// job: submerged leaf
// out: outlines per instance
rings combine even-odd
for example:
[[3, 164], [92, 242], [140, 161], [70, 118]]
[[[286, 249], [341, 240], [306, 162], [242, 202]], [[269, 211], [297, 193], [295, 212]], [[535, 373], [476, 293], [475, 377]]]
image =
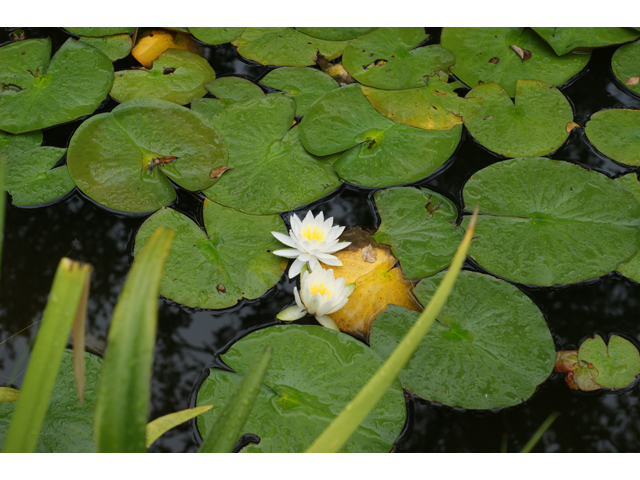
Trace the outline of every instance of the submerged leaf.
[[[245, 452], [303, 452], [343, 409], [383, 363], [372, 350], [359, 341], [345, 334], [317, 326], [282, 325], [270, 327], [251, 333], [237, 342], [220, 358], [238, 373], [212, 369], [197, 394], [197, 405], [212, 404], [214, 408], [198, 418], [197, 424], [202, 436], [206, 437], [225, 400], [242, 378], [249, 364], [259, 349], [268, 344], [273, 345], [273, 358], [255, 405], [243, 431], [260, 437], [260, 444], [244, 447]], [[401, 431], [405, 421], [406, 411], [402, 389], [396, 380], [341, 451], [346, 452], [388, 452]]]

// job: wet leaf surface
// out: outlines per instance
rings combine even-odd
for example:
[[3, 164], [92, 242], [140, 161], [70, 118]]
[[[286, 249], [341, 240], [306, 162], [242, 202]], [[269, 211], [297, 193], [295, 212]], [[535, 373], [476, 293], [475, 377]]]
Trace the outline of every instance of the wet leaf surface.
[[452, 155], [460, 140], [461, 134], [460, 125], [445, 131], [426, 130], [398, 124], [386, 118], [375, 110], [362, 92], [360, 86], [354, 84], [329, 92], [315, 102], [300, 124], [300, 138], [303, 145], [312, 154], [321, 156], [344, 152], [334, 164], [334, 168], [342, 179], [355, 184], [370, 187], [380, 187], [412, 182], [430, 175]]
[[[410, 360], [398, 376], [403, 387], [428, 400], [451, 406], [472, 409], [488, 409], [516, 405], [529, 398], [553, 370], [555, 354], [554, 343], [542, 313], [530, 299], [513, 285], [490, 276], [468, 271], [462, 271], [444, 308]], [[420, 315], [397, 306], [391, 306], [374, 321], [371, 334], [371, 348], [384, 359], [390, 354]], [[423, 305], [427, 305], [444, 275], [440, 274], [420, 281], [414, 292]]]
[[260, 83], [283, 92], [282, 95], [288, 98], [292, 98], [296, 104], [296, 108], [295, 117], [304, 116], [310, 107], [315, 101], [326, 93], [339, 87], [336, 81], [328, 75], [319, 70], [301, 67], [283, 67], [271, 71], [264, 78], [260, 80]]
[[[543, 158], [522, 158], [496, 163], [474, 174], [464, 188], [464, 198], [466, 206], [480, 205], [480, 213], [469, 255], [483, 267], [495, 274], [518, 283], [546, 286], [571, 283], [601, 276], [626, 264], [637, 254], [640, 247], [640, 205], [633, 195], [618, 183], [595, 171], [587, 171], [574, 164]], [[464, 217], [463, 226], [468, 223], [470, 217]]]
[[[640, 252], [627, 263], [619, 268], [617, 270], [628, 278], [635, 280], [636, 282], [640, 282]], [[616, 181], [622, 185], [634, 195], [636, 199], [640, 202], [640, 183], [636, 174], [635, 173], [631, 173], [616, 179]]]
[[[348, 335], [318, 326], [279, 325], [253, 332], [237, 342], [220, 358], [238, 373], [212, 369], [209, 376], [201, 386], [197, 396], [197, 405], [214, 405], [214, 408], [200, 416], [197, 422], [200, 433], [204, 437], [224, 402], [238, 383], [252, 358], [264, 344], [273, 345], [273, 356], [264, 384], [244, 429], [248, 433], [256, 434], [262, 439], [258, 445], [251, 444], [242, 450], [248, 452], [303, 452], [344, 408], [383, 363], [370, 348]], [[340, 451], [345, 452], [389, 452], [403, 427], [406, 413], [404, 397], [400, 384], [396, 381]]]
[[428, 77], [435, 76], [439, 70], [446, 72], [456, 62], [453, 54], [438, 44], [416, 48], [429, 37], [421, 27], [395, 27], [393, 28], [380, 28], [366, 35], [350, 41], [344, 52], [342, 63], [351, 76], [361, 84], [377, 88], [394, 90], [420, 87], [425, 85]]
[[333, 41], [341, 41], [354, 39], [378, 29], [378, 27], [296, 27], [296, 30], [310, 36], [324, 40]]
[[482, 100], [482, 107], [477, 115], [464, 123], [476, 140], [487, 149], [508, 157], [542, 156], [559, 148], [568, 137], [567, 124], [573, 121], [573, 111], [566, 97], [554, 87], [545, 83], [529, 80], [519, 80], [517, 84], [514, 104], [507, 93], [497, 83], [488, 83], [475, 88], [468, 93], [466, 98], [478, 98]]
[[557, 54], [562, 56], [574, 50], [589, 49], [593, 48], [619, 44], [635, 40], [640, 37], [640, 33], [629, 28], [611, 27], [533, 27], [532, 29], [546, 41], [553, 49]]
[[244, 33], [245, 27], [189, 27], [188, 31], [197, 39], [208, 44], [217, 45], [230, 42]]
[[225, 165], [233, 169], [215, 181], [213, 186], [204, 190], [205, 195], [212, 200], [247, 213], [263, 214], [283, 212], [314, 201], [328, 194], [339, 186], [339, 180], [332, 167], [333, 157], [321, 159], [310, 154], [304, 149], [298, 138], [299, 127], [290, 128], [294, 118], [295, 104], [291, 99], [273, 95], [232, 104], [209, 120], [224, 137], [229, 151], [229, 161]]
[[[570, 54], [560, 57], [530, 28], [512, 27], [480, 28], [461, 28], [445, 27], [442, 31], [441, 40], [442, 46], [454, 53], [457, 62], [450, 68], [453, 73], [471, 88], [485, 83], [498, 82], [513, 99], [517, 80], [522, 79], [537, 80], [557, 86], [562, 85], [584, 68], [589, 61], [590, 53]], [[531, 53], [531, 57], [525, 61], [512, 49], [511, 44]]]
[[292, 28], [284, 27], [268, 27], [260, 28], [248, 27], [240, 37], [231, 42], [238, 47], [238, 53], [244, 57], [264, 65], [291, 66], [307, 66], [315, 64], [318, 52], [328, 60], [332, 60], [341, 55], [347, 42], [324, 41], [302, 33]]
[[368, 339], [372, 321], [390, 304], [399, 305], [414, 311], [421, 311], [421, 306], [412, 294], [413, 282], [407, 281], [388, 246], [379, 244], [366, 232], [361, 229], [352, 229], [341, 236], [341, 241], [348, 241], [352, 243], [347, 248], [333, 254], [342, 262], [342, 266], [327, 267], [333, 269], [335, 278], [344, 277], [346, 284], [356, 283], [355, 289], [351, 294], [346, 305], [335, 313], [329, 315], [342, 331], [363, 339]]
[[[205, 122], [204, 118], [188, 109], [166, 101], [145, 99], [129, 101], [118, 106], [110, 113], [97, 115], [86, 121], [77, 129], [70, 143], [67, 160], [70, 175], [78, 187], [93, 200], [107, 207], [128, 212], [151, 212], [174, 201], [176, 193], [169, 179], [188, 190], [197, 191], [209, 186], [215, 181], [208, 178], [212, 169], [228, 164], [226, 145], [220, 134]], [[165, 158], [170, 156], [178, 157], [174, 162], [156, 164], [153, 160]]]
[[193, 99], [206, 95], [207, 91], [203, 85], [215, 78], [215, 72], [206, 60], [198, 55], [187, 51], [176, 49], [169, 49], [153, 62], [153, 66], [150, 70], [144, 69], [137, 69], [125, 70], [116, 72], [113, 86], [109, 94], [119, 102], [142, 98], [164, 100], [182, 105], [187, 104]]
[[100, 103], [105, 99], [113, 81], [113, 66], [107, 56], [97, 49], [84, 43], [69, 38], [50, 60], [52, 42], [48, 39], [30, 39], [0, 47], [0, 129], [16, 134], [40, 129], [73, 120], [84, 115], [91, 115]]
[[[99, 374], [103, 359], [85, 352], [86, 380], [84, 400], [82, 406], [78, 406], [78, 400], [73, 370], [73, 355], [71, 350], [65, 350], [58, 376], [55, 382], [51, 398], [36, 448], [36, 452], [43, 453], [78, 453], [95, 452], [93, 437], [93, 417]], [[15, 402], [0, 403], [0, 447], [2, 446], [15, 406]]]
[[265, 97], [265, 95], [261, 88], [249, 80], [239, 77], [223, 77], [206, 83], [205, 88], [216, 97], [224, 106], [250, 99]]
[[214, 309], [228, 308], [244, 298], [251, 299], [258, 298], [275, 285], [284, 272], [287, 261], [270, 253], [281, 245], [272, 235], [271, 231], [286, 233], [284, 224], [278, 215], [259, 216], [246, 214], [205, 200], [203, 209], [204, 231], [189, 218], [175, 210], [164, 208], [154, 214], [143, 223], [136, 236], [134, 255], [138, 253], [153, 232], [161, 225], [173, 229], [176, 233], [165, 267], [160, 289], [161, 295], [178, 303], [191, 307]]
[[455, 226], [458, 214], [457, 207], [445, 197], [425, 189], [403, 187], [376, 192], [374, 197], [381, 220], [380, 226], [374, 237], [376, 241], [390, 245], [394, 255], [399, 259], [403, 270], [409, 279], [417, 279], [432, 275], [448, 267], [464, 234], [464, 230]]
[[435, 81], [425, 87], [400, 90], [385, 90], [363, 87], [362, 91], [375, 109], [380, 113], [394, 122], [419, 128], [437, 130], [446, 130], [469, 120], [479, 112], [483, 101], [476, 98], [461, 98], [453, 91], [454, 87], [444, 82]]
[[94, 37], [101, 37], [110, 35], [125, 34], [131, 34], [135, 32], [135, 27], [64, 27], [67, 31], [73, 34], [81, 36]]
[[119, 59], [125, 58], [130, 52], [132, 48], [132, 37], [125, 34], [118, 35], [113, 35], [102, 37], [80, 37], [80, 41], [91, 45], [100, 50], [113, 62]]
[[602, 110], [593, 114], [585, 127], [585, 132], [588, 139], [598, 150], [610, 158], [624, 164], [640, 166], [640, 110], [616, 109]]

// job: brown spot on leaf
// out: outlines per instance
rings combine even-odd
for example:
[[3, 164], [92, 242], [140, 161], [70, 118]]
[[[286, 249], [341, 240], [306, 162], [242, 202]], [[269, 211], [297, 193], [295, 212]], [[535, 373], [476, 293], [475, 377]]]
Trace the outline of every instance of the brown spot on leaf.
[[498, 57], [494, 57], [489, 60], [489, 63], [493, 64], [497, 64], [499, 63], [499, 59]]
[[218, 293], [222, 293], [222, 294], [226, 293], [226, 287], [221, 283], [217, 285], [216, 288], [218, 292]]
[[580, 125], [575, 122], [568, 122], [566, 126], [566, 130], [569, 134], [573, 129], [577, 128], [580, 128]]
[[525, 49], [523, 49], [515, 45], [510, 45], [510, 47], [520, 58], [522, 62], [523, 62], [527, 60], [532, 56], [531, 52]]
[[380, 67], [385, 65], [387, 64], [387, 60], [383, 59], [377, 59], [374, 63], [374, 64], [376, 67]]
[[235, 169], [225, 166], [220, 166], [210, 172], [210, 175], [209, 180], [210, 180], [221, 177], [226, 171]]
[[626, 85], [637, 85], [639, 82], [640, 78], [637, 76], [633, 77], [629, 77], [624, 83]]
[[175, 72], [175, 68], [164, 68], [163, 71], [163, 75], [173, 74], [171, 73]]
[[5, 91], [11, 91], [18, 92], [26, 89], [24, 87], [14, 84], [10, 84], [0, 83], [1, 88], [2, 87], [0, 91], [4, 92]]

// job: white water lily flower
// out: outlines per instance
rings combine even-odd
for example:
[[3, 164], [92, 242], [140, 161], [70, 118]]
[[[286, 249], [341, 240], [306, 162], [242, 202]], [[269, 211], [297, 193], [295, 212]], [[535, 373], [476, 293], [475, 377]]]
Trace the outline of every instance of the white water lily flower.
[[333, 270], [325, 270], [320, 267], [310, 272], [306, 271], [302, 274], [300, 294], [295, 286], [294, 293], [296, 304], [283, 310], [277, 316], [278, 320], [291, 321], [299, 319], [307, 313], [315, 316], [317, 321], [325, 327], [335, 330], [339, 330], [336, 324], [328, 315], [339, 310], [347, 303], [349, 295], [354, 291], [355, 284], [345, 285], [345, 279], [341, 277], [335, 280]]
[[319, 262], [332, 266], [341, 266], [342, 262], [332, 254], [348, 246], [352, 242], [338, 242], [338, 238], [346, 227], [333, 226], [333, 216], [325, 221], [322, 211], [315, 217], [310, 210], [302, 222], [294, 213], [291, 218], [291, 229], [288, 236], [277, 232], [272, 232], [276, 239], [292, 248], [273, 251], [276, 255], [295, 259], [289, 270], [289, 277], [294, 278], [300, 273], [304, 264], [308, 262], [312, 271], [319, 267]]

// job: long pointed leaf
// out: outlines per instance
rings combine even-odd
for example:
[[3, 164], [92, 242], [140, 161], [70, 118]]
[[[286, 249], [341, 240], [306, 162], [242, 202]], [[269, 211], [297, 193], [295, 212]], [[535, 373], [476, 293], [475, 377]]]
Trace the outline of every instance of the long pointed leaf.
[[235, 445], [241, 437], [243, 428], [260, 391], [272, 357], [273, 349], [271, 345], [264, 345], [255, 357], [240, 383], [227, 400], [214, 425], [208, 433], [198, 453], [231, 453]]
[[146, 446], [147, 448], [155, 442], [162, 435], [173, 428], [207, 411], [213, 407], [212, 405], [208, 405], [184, 410], [165, 415], [154, 420], [148, 423], [146, 429]]
[[5, 442], [3, 452], [19, 452], [30, 453], [34, 451], [50, 398], [74, 318], [81, 303], [83, 291], [88, 286], [88, 278], [92, 271], [91, 265], [76, 262], [64, 257], [58, 267], [40, 328], [38, 332], [20, 394]]
[[558, 416], [560, 412], [554, 411], [549, 416], [543, 423], [536, 431], [527, 443], [523, 448], [520, 453], [530, 453], [535, 446], [541, 438], [544, 433], [549, 429]]
[[113, 314], [108, 337], [109, 341], [105, 356], [96, 402], [94, 432], [97, 452], [146, 452], [145, 437], [150, 395], [153, 354], [156, 338], [158, 311], [157, 307], [159, 287], [165, 263], [174, 235], [172, 230], [160, 228], [149, 239], [131, 267], [121, 294]]
[[74, 318], [72, 330], [73, 356], [74, 373], [79, 404], [81, 407], [84, 397], [85, 383], [85, 331], [90, 278], [87, 277], [79, 305]]
[[413, 326], [386, 361], [356, 396], [332, 422], [306, 452], [322, 452], [331, 453], [336, 452], [340, 449], [370, 412], [392, 383], [411, 357], [444, 305], [453, 288], [455, 282], [465, 260], [472, 237], [478, 212], [477, 207], [463, 239], [455, 255], [451, 265], [432, 299]]

